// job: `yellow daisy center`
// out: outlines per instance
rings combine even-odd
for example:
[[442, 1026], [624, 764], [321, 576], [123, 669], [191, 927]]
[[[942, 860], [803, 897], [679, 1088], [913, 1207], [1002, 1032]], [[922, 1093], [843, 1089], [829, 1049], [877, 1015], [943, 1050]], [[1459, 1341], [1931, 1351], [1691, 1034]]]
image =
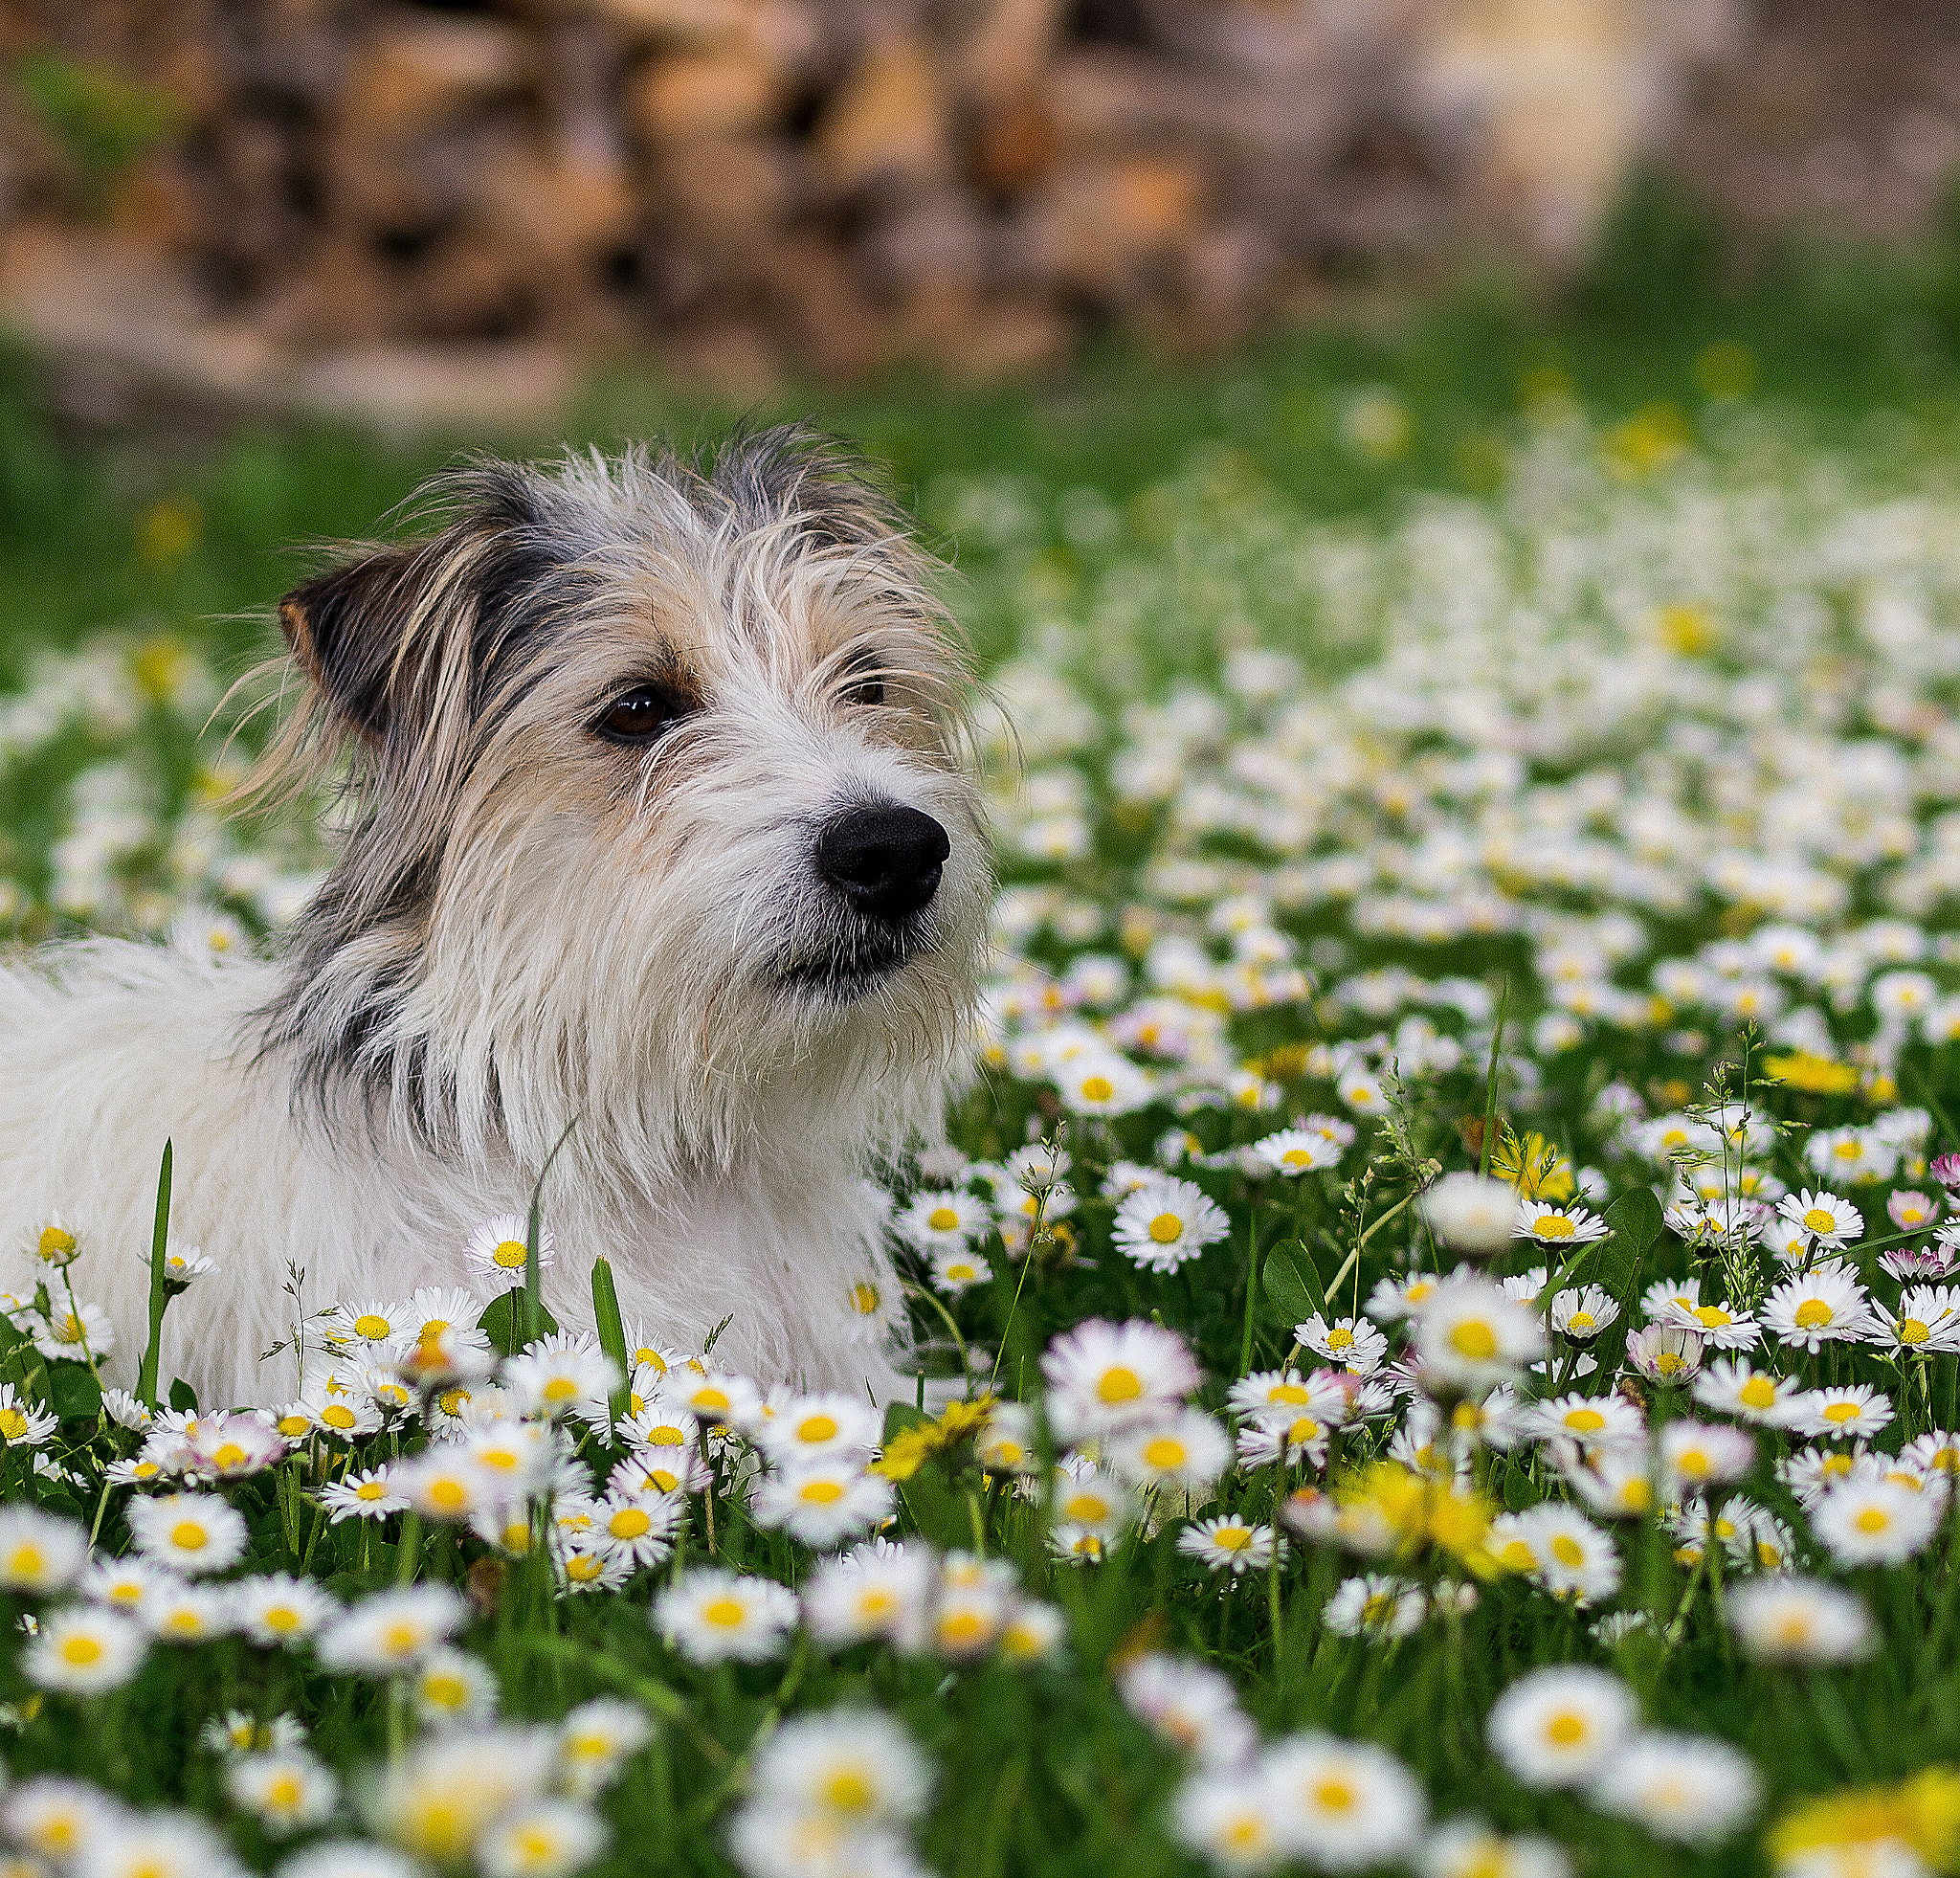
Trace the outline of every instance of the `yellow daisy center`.
[[1107, 1404], [1138, 1399], [1144, 1393], [1143, 1381], [1134, 1371], [1125, 1366], [1117, 1365], [1105, 1371], [1099, 1380], [1097, 1392], [1101, 1400]]
[[1808, 1232], [1815, 1234], [1828, 1234], [1836, 1231], [1838, 1222], [1834, 1213], [1826, 1209], [1813, 1207], [1802, 1215], [1802, 1224]]
[[182, 1519], [172, 1527], [169, 1535], [170, 1543], [179, 1550], [189, 1552], [200, 1551], [208, 1543], [209, 1533], [197, 1521]]
[[1080, 1091], [1082, 1098], [1091, 1102], [1106, 1102], [1114, 1096], [1114, 1086], [1107, 1079], [1100, 1075], [1091, 1075], [1082, 1081]]
[[1548, 1213], [1539, 1217], [1534, 1223], [1533, 1229], [1535, 1236], [1544, 1239], [1568, 1239], [1573, 1236], [1574, 1224], [1569, 1217], [1558, 1213]]
[[382, 1340], [389, 1336], [391, 1328], [388, 1319], [378, 1313], [367, 1312], [355, 1318], [353, 1328], [356, 1333], [366, 1340], [373, 1341]]
[[1174, 1214], [1167, 1212], [1158, 1215], [1151, 1219], [1148, 1226], [1149, 1237], [1156, 1242], [1166, 1244], [1175, 1241], [1180, 1238], [1184, 1228], [1183, 1220]]
[[636, 1508], [625, 1508], [616, 1511], [609, 1522], [609, 1530], [613, 1538], [632, 1539], [644, 1535], [651, 1528], [651, 1518], [643, 1509]]
[[86, 1667], [100, 1661], [103, 1653], [100, 1640], [87, 1634], [70, 1636], [63, 1641], [60, 1651], [63, 1662], [73, 1667]]
[[491, 1262], [500, 1268], [509, 1270], [523, 1267], [526, 1262], [527, 1249], [524, 1242], [507, 1239], [500, 1241], [491, 1252]]
[[1172, 1437], [1165, 1436], [1152, 1440], [1144, 1449], [1143, 1458], [1147, 1464], [1155, 1469], [1173, 1468], [1183, 1464], [1187, 1457], [1186, 1444]]
[[1565, 1425], [1575, 1432], [1586, 1433], [1596, 1432], [1606, 1426], [1606, 1420], [1602, 1413], [1592, 1408], [1579, 1408], [1569, 1411], [1564, 1419]]
[[807, 1442], [819, 1443], [834, 1440], [839, 1432], [839, 1425], [834, 1418], [826, 1414], [817, 1414], [805, 1419], [796, 1431], [798, 1439]]
[[1253, 1535], [1250, 1529], [1242, 1526], [1225, 1526], [1216, 1530], [1213, 1535], [1213, 1544], [1222, 1550], [1236, 1554], [1251, 1546]]
[[927, 1222], [931, 1229], [938, 1232], [951, 1232], [959, 1226], [960, 1220], [957, 1211], [949, 1206], [941, 1206], [932, 1210], [928, 1216]]
[[1754, 1410], [1765, 1410], [1774, 1405], [1777, 1391], [1771, 1378], [1764, 1375], [1751, 1375], [1738, 1391], [1738, 1399], [1744, 1405]]
[[1570, 1711], [1563, 1711], [1549, 1718], [1546, 1725], [1545, 1732], [1548, 1741], [1561, 1747], [1570, 1747], [1585, 1739], [1589, 1732], [1584, 1717]]
[[822, 1505], [833, 1504], [844, 1496], [845, 1488], [842, 1483], [832, 1479], [824, 1478], [808, 1482], [799, 1489], [799, 1497], [808, 1502]]
[[701, 1614], [704, 1621], [720, 1628], [730, 1629], [739, 1627], [745, 1622], [746, 1615], [746, 1607], [740, 1600], [726, 1596], [713, 1600], [703, 1607]]
[[1473, 1360], [1487, 1360], [1495, 1355], [1498, 1346], [1495, 1332], [1489, 1324], [1481, 1320], [1470, 1319], [1454, 1326], [1449, 1335], [1450, 1344], [1459, 1353]]
[[1914, 1345], [1926, 1342], [1930, 1334], [1929, 1328], [1921, 1321], [1911, 1317], [1899, 1321], [1897, 1328], [1898, 1340], [1904, 1344]]
[[1820, 1298], [1811, 1298], [1804, 1301], [1796, 1309], [1793, 1321], [1798, 1328], [1805, 1329], [1816, 1328], [1830, 1324], [1834, 1314], [1830, 1306]]

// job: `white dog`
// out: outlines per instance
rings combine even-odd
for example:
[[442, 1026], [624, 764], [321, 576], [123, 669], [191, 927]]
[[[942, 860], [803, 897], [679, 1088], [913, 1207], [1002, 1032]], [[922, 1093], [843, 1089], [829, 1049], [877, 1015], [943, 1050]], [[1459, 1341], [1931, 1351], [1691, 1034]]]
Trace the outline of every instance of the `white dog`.
[[351, 806], [341, 857], [275, 963], [210, 964], [166, 949], [100, 940], [52, 950], [0, 977], [0, 1239], [25, 1243], [56, 1214], [79, 1235], [76, 1294], [105, 1307], [115, 1333], [112, 1379], [132, 1381], [146, 1336], [147, 1253], [161, 1148], [175, 1140], [174, 1233], [218, 1263], [171, 1306], [162, 1378], [183, 1374], [209, 1405], [289, 1398], [293, 1359], [259, 1360], [294, 1325], [288, 1262], [303, 1268], [305, 1311], [465, 1283], [464, 1242], [485, 1216], [523, 1211], [553, 1146], [571, 1129], [543, 1193], [557, 1249], [545, 1302], [563, 1320], [590, 1324], [590, 1262], [611, 1259], [626, 1318], [688, 1348], [728, 1317], [716, 1356], [757, 1376], [888, 1393], [897, 1382], [889, 1341], [902, 1315], [879, 1195], [862, 1180], [880, 1155], [936, 1120], [969, 1026], [991, 881], [963, 715], [969, 678], [898, 518], [837, 451], [799, 429], [737, 439], [708, 467], [639, 453], [571, 458], [548, 471], [495, 464], [442, 479], [434, 535], [370, 550], [290, 593], [279, 612], [307, 696], [266, 759], [270, 775], [306, 779], [344, 763]]

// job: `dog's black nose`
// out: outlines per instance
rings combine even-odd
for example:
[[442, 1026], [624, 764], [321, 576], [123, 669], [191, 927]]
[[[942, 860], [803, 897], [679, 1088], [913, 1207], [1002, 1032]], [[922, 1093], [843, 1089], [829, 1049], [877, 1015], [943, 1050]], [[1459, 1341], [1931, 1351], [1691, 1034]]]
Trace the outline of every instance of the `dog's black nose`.
[[836, 815], [820, 830], [815, 846], [816, 867], [854, 908], [871, 917], [896, 923], [928, 905], [938, 889], [950, 846], [945, 828], [931, 816], [905, 806], [884, 803], [855, 806]]

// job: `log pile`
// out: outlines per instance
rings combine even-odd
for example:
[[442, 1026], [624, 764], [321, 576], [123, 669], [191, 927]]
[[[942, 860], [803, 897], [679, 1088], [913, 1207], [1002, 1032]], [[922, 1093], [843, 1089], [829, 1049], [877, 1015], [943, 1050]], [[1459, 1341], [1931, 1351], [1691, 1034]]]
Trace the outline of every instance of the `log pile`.
[[[910, 360], [983, 377], [1028, 369], [1112, 324], [1177, 347], [1215, 346], [1355, 268], [1419, 265], [1500, 228], [1553, 251], [1581, 239], [1626, 153], [1659, 112], [1686, 47], [1671, 22], [1722, 11], [1694, 0], [0, 0], [0, 48], [14, 80], [0, 97], [0, 227], [14, 230], [12, 279], [68, 259], [60, 231], [107, 225], [127, 253], [167, 265], [212, 319], [283, 358], [394, 343], [551, 342], [578, 352], [654, 341], [674, 360], [740, 377], [791, 369], [845, 378]], [[1561, 136], [1590, 141], [1577, 185], [1562, 169]]]

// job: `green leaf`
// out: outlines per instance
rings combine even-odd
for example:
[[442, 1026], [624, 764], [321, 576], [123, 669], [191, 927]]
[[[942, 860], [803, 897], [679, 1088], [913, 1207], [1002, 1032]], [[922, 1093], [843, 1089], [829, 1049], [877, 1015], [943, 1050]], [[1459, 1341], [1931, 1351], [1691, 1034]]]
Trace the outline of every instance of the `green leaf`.
[[1648, 1188], [1635, 1188], [1616, 1198], [1602, 1215], [1614, 1236], [1601, 1250], [1601, 1277], [1606, 1287], [1623, 1305], [1630, 1304], [1646, 1256], [1664, 1229], [1664, 1217], [1659, 1201]]
[[628, 1359], [622, 1319], [610, 1263], [603, 1256], [594, 1260], [591, 1269], [590, 1282], [597, 1331], [602, 1349], [619, 1369], [620, 1385], [613, 1393], [610, 1406], [613, 1420], [619, 1420], [628, 1410], [632, 1366]]
[[1325, 1293], [1308, 1247], [1296, 1239], [1274, 1245], [1265, 1256], [1262, 1282], [1267, 1299], [1289, 1324], [1298, 1324], [1326, 1309]]
[[1532, 1503], [1534, 1496], [1531, 1480], [1527, 1469], [1512, 1464], [1506, 1470], [1503, 1488], [1504, 1504], [1510, 1511], [1522, 1511]]
[[[491, 1300], [479, 1321], [478, 1328], [485, 1332], [496, 1349], [505, 1356], [515, 1356], [524, 1347], [525, 1289], [519, 1285]], [[540, 1334], [552, 1334], [559, 1328], [551, 1313], [539, 1304]]]
[[1664, 1227], [1664, 1216], [1659, 1200], [1646, 1187], [1636, 1187], [1621, 1195], [1605, 1209], [1602, 1218], [1615, 1236], [1631, 1246], [1637, 1257], [1643, 1256], [1659, 1239]]
[[167, 1397], [168, 1406], [179, 1413], [195, 1414], [198, 1410], [198, 1399], [194, 1389], [180, 1377], [171, 1382]]
[[48, 1366], [49, 1400], [52, 1411], [61, 1420], [98, 1417], [101, 1408], [101, 1390], [96, 1377], [83, 1362], [58, 1361]]

